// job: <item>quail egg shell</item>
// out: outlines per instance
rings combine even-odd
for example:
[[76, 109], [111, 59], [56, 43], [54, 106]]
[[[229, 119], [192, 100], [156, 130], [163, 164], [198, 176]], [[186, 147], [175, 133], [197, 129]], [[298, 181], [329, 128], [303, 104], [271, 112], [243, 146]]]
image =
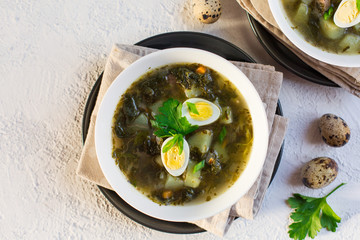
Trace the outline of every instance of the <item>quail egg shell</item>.
[[164, 146], [171, 140], [174, 138], [172, 137], [168, 137], [163, 143], [161, 149], [161, 159], [164, 166], [167, 171], [173, 176], [180, 176], [185, 170], [186, 169], [189, 162], [189, 157], [190, 153], [189, 146], [186, 140], [184, 138], [183, 143], [183, 150], [181, 154], [179, 154], [180, 150], [178, 145], [173, 145], [168, 151], [164, 152], [163, 151]]
[[301, 176], [303, 184], [307, 187], [316, 189], [324, 187], [328, 185], [336, 179], [338, 172], [338, 166], [336, 162], [332, 159], [328, 157], [318, 157], [306, 163], [301, 170]]
[[216, 22], [219, 18], [221, 15], [221, 5], [220, 0], [193, 0], [193, 12], [196, 18], [202, 22], [207, 24]]
[[357, 7], [356, 2], [356, 0], [343, 0], [339, 5], [335, 13], [333, 18], [334, 22], [338, 27], [342, 28], [346, 28], [351, 27], [359, 23], [360, 23], [360, 12]]
[[[182, 116], [185, 116], [190, 124], [194, 125], [198, 125], [201, 126], [210, 124], [216, 121], [219, 117], [221, 112], [218, 106], [211, 102], [201, 98], [190, 98], [183, 103], [182, 108]], [[194, 104], [199, 114], [198, 114], [191, 112], [187, 103], [191, 103]]]
[[343, 146], [349, 141], [350, 137], [350, 129], [346, 122], [340, 117], [337, 116], [333, 114], [324, 114], [320, 119], [319, 124], [319, 128], [323, 141], [327, 144], [334, 147], [339, 147]]

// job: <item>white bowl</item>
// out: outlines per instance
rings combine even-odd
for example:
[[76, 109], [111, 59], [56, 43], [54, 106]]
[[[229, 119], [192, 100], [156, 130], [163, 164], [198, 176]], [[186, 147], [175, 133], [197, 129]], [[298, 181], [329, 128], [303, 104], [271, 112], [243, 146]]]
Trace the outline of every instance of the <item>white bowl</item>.
[[[227, 60], [217, 55], [202, 50], [187, 48], [172, 48], [174, 49], [161, 50], [141, 58], [132, 64], [119, 75], [108, 89], [102, 101], [97, 117], [95, 129], [95, 143], [98, 160], [102, 170], [107, 180], [116, 193], [131, 206], [147, 215], [160, 219], [170, 221], [181, 222], [198, 220], [212, 216], [228, 208], [236, 202], [248, 191], [255, 181], [261, 171], [267, 151], [268, 141], [268, 136], [267, 119], [262, 102], [257, 92], [252, 84], [248, 79], [240, 70]], [[253, 123], [254, 139], [249, 161], [245, 169], [236, 182], [227, 190], [224, 193], [210, 201], [199, 204], [186, 204], [182, 206], [167, 206], [156, 204], [137, 190], [134, 186], [130, 184], [125, 176], [116, 164], [112, 156], [112, 121], [116, 107], [122, 95], [132, 83], [149, 70], [172, 63], [200, 63], [213, 69], [224, 75], [228, 79], [238, 88], [246, 100], [252, 117]]]
[[282, 0], [268, 0], [268, 1], [272, 14], [281, 30], [285, 35], [295, 46], [308, 55], [316, 59], [329, 64], [345, 67], [360, 67], [360, 54], [354, 55], [344, 55], [332, 53], [326, 51], [312, 45], [308, 42], [305, 39], [296, 29], [287, 16], [282, 4]]

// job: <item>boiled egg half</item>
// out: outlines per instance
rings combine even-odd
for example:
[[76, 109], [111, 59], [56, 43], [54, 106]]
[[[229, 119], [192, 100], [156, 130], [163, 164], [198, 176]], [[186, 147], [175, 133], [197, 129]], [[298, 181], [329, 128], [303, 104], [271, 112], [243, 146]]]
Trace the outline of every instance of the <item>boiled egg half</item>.
[[188, 143], [184, 138], [183, 142], [183, 150], [181, 154], [180, 153], [180, 149], [178, 145], [173, 145], [168, 151], [164, 152], [163, 151], [164, 146], [171, 140], [174, 138], [172, 137], [168, 137], [163, 143], [161, 149], [161, 156], [162, 162], [166, 170], [173, 176], [180, 176], [185, 170], [189, 162], [189, 156], [190, 152]]
[[[190, 98], [183, 103], [182, 108], [182, 115], [186, 117], [189, 123], [193, 125], [197, 125], [201, 126], [213, 123], [214, 122], [218, 119], [220, 115], [220, 108], [211, 102], [201, 98]], [[195, 106], [198, 113], [198, 114], [193, 112], [190, 108], [187, 103], [191, 103], [194, 107]]]
[[337, 9], [334, 15], [334, 22], [338, 27], [342, 28], [346, 28], [351, 27], [359, 23], [360, 23], [360, 12], [358, 9], [356, 4], [356, 0], [342, 0]]

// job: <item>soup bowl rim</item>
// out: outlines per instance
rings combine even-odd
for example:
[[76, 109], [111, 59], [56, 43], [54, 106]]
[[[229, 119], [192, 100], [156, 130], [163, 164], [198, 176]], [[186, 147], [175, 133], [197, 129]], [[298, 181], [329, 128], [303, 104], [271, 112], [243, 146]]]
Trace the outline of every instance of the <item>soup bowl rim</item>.
[[349, 55], [332, 53], [315, 46], [308, 42], [305, 38], [297, 29], [292, 23], [287, 14], [284, 8], [281, 0], [268, 0], [268, 4], [269, 4], [272, 15], [283, 34], [287, 37], [287, 39], [291, 42], [299, 49], [306, 54], [320, 61], [325, 63], [342, 67], [360, 67], [360, 54], [353, 54]]
[[[225, 59], [215, 54], [203, 50], [188, 48], [168, 48], [170, 49], [160, 50], [142, 57], [134, 62], [118, 75], [106, 92], [101, 102], [98, 113], [95, 125], [95, 145], [98, 161], [101, 169], [106, 179], [114, 191], [125, 201], [131, 206], [141, 212], [152, 217], [168, 221], [181, 222], [194, 221], [212, 216], [230, 207], [240, 199], [251, 187], [260, 173], [266, 156], [268, 143], [268, 125], [265, 110], [262, 102], [257, 91], [245, 74], [234, 65]], [[152, 201], [133, 186], [129, 182], [117, 165], [112, 157], [112, 149], [113, 147], [111, 138], [114, 112], [119, 101], [122, 95], [130, 86], [135, 81], [149, 70], [155, 68], [174, 63], [198, 63], [211, 68], [223, 75], [233, 83], [241, 93], [248, 105], [253, 122], [253, 144], [249, 160], [245, 169], [232, 186], [223, 193], [209, 201], [196, 204], [191, 203], [182, 205], [160, 205]]]

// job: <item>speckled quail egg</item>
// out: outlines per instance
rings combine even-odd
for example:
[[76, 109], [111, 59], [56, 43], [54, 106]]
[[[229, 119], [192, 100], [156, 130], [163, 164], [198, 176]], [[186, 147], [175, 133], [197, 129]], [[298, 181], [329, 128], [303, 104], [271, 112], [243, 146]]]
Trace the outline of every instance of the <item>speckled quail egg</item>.
[[[220, 114], [220, 110], [218, 106], [211, 102], [201, 98], [190, 98], [183, 103], [182, 108], [182, 116], [185, 116], [190, 124], [195, 125], [203, 126], [214, 122], [219, 118]], [[190, 109], [190, 107], [188, 103], [193, 104], [197, 111], [197, 113], [196, 113]]]
[[325, 143], [331, 146], [335, 147], [339, 147], [343, 146], [349, 141], [350, 137], [350, 130], [347, 124], [342, 118], [337, 116], [333, 114], [324, 114], [320, 119], [319, 124], [319, 128], [321, 135], [321, 136]]
[[360, 12], [358, 8], [357, 7], [357, 1], [355, 0], [343, 0], [338, 6], [333, 18], [334, 22], [338, 27], [342, 28], [346, 28], [351, 27], [359, 23], [360, 21]]
[[336, 162], [332, 159], [327, 157], [318, 157], [306, 163], [301, 170], [301, 176], [303, 184], [307, 187], [316, 189], [324, 187], [328, 185], [336, 179], [338, 172], [338, 166]]
[[173, 139], [173, 137], [168, 137], [163, 143], [161, 149], [161, 159], [164, 166], [167, 171], [173, 176], [180, 176], [185, 170], [186, 169], [189, 162], [189, 157], [190, 153], [189, 146], [186, 140], [184, 138], [183, 143], [183, 150], [181, 154], [180, 153], [180, 149], [178, 145], [174, 144], [169, 150], [165, 151], [164, 152], [164, 147], [169, 141]]
[[220, 0], [193, 0], [193, 12], [196, 18], [202, 22], [207, 24], [216, 22], [219, 18], [221, 15], [221, 5]]

